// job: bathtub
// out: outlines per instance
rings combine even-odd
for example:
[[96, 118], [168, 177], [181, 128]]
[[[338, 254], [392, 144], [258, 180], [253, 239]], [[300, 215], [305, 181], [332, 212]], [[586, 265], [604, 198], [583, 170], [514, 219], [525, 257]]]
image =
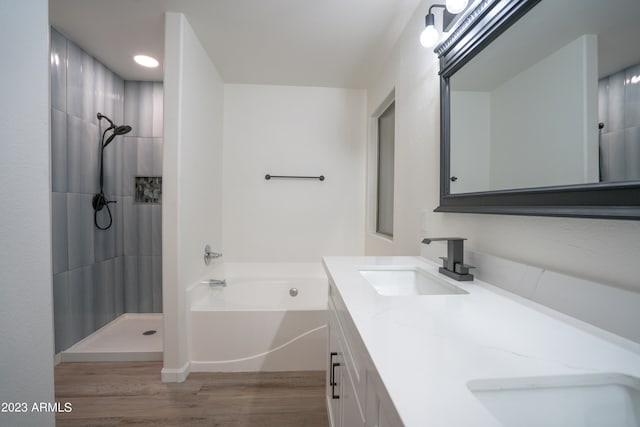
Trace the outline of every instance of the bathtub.
[[195, 283], [188, 290], [189, 311], [188, 328], [191, 372], [274, 371], [325, 370], [325, 354], [327, 346], [327, 279], [320, 263], [224, 263], [222, 278], [220, 273], [212, 277], [204, 277], [201, 281], [226, 278], [227, 287], [212, 287], [205, 283]]

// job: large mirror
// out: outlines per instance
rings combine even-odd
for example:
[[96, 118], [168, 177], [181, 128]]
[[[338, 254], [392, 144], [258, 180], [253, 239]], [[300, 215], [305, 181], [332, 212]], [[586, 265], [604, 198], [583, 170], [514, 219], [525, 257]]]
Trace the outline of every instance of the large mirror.
[[640, 24], [640, 0], [478, 0], [448, 39], [435, 49], [440, 56], [441, 92], [441, 203], [437, 211], [597, 217], [640, 219]]

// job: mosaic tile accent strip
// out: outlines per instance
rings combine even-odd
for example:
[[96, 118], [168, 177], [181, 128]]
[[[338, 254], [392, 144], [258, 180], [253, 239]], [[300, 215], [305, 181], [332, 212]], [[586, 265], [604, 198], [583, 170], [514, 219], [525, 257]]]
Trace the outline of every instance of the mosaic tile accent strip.
[[151, 203], [160, 204], [162, 200], [162, 177], [135, 177], [135, 203]]

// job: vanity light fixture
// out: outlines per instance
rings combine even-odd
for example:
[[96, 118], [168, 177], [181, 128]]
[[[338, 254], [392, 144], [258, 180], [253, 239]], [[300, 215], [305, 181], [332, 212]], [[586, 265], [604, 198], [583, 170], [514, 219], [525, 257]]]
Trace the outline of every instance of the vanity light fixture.
[[446, 0], [446, 7], [447, 11], [453, 14], [457, 14], [465, 10], [468, 4], [468, 0]]
[[425, 27], [420, 36], [420, 42], [423, 47], [428, 48], [435, 46], [438, 41], [439, 37], [439, 33], [435, 27], [435, 17], [431, 10], [434, 7], [440, 6], [445, 7], [442, 5], [434, 5], [429, 8], [429, 13], [425, 17]]
[[135, 55], [134, 57], [134, 61], [140, 65], [146, 67], [151, 68], [155, 68], [159, 66], [159, 61], [156, 59], [150, 56], [144, 55]]
[[455, 15], [465, 10], [468, 5], [468, 0], [447, 0], [445, 4], [434, 4], [429, 8], [428, 13], [425, 17], [425, 27], [420, 36], [420, 42], [423, 47], [429, 48], [435, 46], [441, 36], [435, 26], [435, 14], [432, 12], [433, 8], [440, 8], [444, 9], [443, 16], [443, 28], [446, 32]]

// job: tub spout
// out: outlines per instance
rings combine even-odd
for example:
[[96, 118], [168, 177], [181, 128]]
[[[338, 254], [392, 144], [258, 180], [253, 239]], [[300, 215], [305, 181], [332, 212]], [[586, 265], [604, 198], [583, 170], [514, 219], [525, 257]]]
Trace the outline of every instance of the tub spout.
[[211, 287], [227, 287], [226, 280], [209, 279], [210, 280], [201, 281], [203, 282], [200, 283], [207, 284]]

